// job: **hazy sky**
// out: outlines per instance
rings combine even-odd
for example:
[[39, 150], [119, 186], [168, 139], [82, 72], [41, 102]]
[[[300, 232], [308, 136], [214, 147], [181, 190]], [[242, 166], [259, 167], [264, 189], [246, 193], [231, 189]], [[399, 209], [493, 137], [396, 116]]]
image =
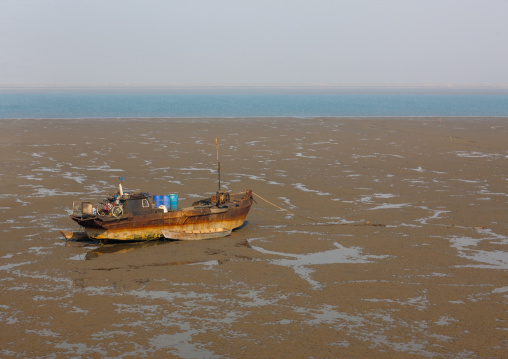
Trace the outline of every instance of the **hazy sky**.
[[302, 84], [508, 84], [508, 0], [203, 0], [0, 0], [0, 84]]

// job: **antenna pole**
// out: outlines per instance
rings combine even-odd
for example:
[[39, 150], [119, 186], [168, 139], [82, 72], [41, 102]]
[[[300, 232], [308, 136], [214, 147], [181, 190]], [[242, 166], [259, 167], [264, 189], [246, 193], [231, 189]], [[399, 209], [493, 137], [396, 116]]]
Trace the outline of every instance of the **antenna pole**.
[[220, 168], [219, 155], [218, 144], [218, 140], [216, 137], [216, 145], [217, 159], [217, 163], [218, 181], [218, 190], [220, 193], [221, 188], [220, 179]]

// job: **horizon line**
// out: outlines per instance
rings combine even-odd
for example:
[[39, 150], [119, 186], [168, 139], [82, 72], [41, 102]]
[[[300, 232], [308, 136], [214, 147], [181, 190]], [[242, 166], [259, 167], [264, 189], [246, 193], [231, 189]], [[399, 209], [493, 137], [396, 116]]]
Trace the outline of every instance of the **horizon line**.
[[365, 83], [361, 84], [349, 83], [312, 83], [292, 84], [234, 83], [230, 84], [224, 83], [211, 84], [203, 83], [202, 84], [196, 83], [176, 83], [172, 84], [166, 83], [69, 83], [65, 84], [57, 83], [37, 83], [15, 84], [10, 83], [4, 84], [0, 84], [0, 89], [19, 89], [26, 88], [30, 89], [59, 88], [123, 88], [217, 88], [236, 88], [240, 87], [261, 88], [508, 88], [508, 84], [474, 83], [464, 84], [442, 83], [388, 83], [384, 84], [378, 83]]

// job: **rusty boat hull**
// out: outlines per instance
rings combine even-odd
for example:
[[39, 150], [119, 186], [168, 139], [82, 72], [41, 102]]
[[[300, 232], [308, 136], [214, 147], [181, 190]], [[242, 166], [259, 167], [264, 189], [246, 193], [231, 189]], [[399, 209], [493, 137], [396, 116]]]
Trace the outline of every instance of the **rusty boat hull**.
[[191, 239], [203, 239], [214, 238], [230, 234], [232, 230], [242, 226], [253, 202], [252, 191], [248, 190], [238, 194], [230, 194], [226, 192], [220, 192], [215, 196], [195, 202], [189, 207], [169, 211], [165, 208], [155, 208], [152, 199], [146, 194], [139, 194], [131, 196], [112, 197], [108, 200], [112, 205], [116, 202], [121, 211], [116, 213], [112, 211], [105, 213], [100, 211], [89, 202], [73, 202], [73, 214], [69, 217], [83, 227], [86, 234], [90, 239], [106, 242], [111, 241], [119, 242], [128, 241], [148, 241], [163, 238], [186, 240]]

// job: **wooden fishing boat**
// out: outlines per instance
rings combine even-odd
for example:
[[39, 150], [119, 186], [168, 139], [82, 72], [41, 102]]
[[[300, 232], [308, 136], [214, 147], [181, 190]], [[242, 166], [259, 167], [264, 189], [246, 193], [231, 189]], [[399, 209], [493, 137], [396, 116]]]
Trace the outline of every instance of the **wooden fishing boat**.
[[251, 190], [235, 194], [221, 191], [218, 143], [216, 138], [217, 160], [218, 190], [215, 196], [194, 202], [190, 207], [178, 209], [177, 198], [174, 206], [173, 200], [175, 195], [167, 196], [168, 201], [161, 205], [159, 201], [161, 196], [151, 196], [147, 193], [140, 192], [132, 194], [124, 193], [121, 182], [118, 190], [101, 203], [96, 205], [86, 201], [73, 202], [72, 211], [70, 218], [83, 227], [84, 232], [75, 232], [61, 231], [65, 238], [75, 240], [87, 238], [104, 242], [111, 241], [147, 241], [162, 238], [180, 240], [195, 240], [216, 238], [230, 235], [232, 230], [242, 226], [254, 200]]
[[[104, 242], [113, 241], [146, 241], [162, 238], [182, 240], [191, 240], [215, 238], [230, 235], [232, 230], [242, 226], [253, 202], [251, 189], [234, 195], [227, 192], [217, 192], [215, 196], [194, 202], [192, 206], [179, 209], [169, 209], [164, 206], [156, 206], [153, 197], [141, 192], [132, 194], [123, 193], [121, 183], [118, 190], [106, 199], [103, 203], [96, 205], [86, 201], [73, 202], [72, 213], [69, 217], [84, 228], [84, 232], [88, 238]], [[83, 232], [70, 232], [61, 231], [65, 238], [72, 238], [82, 238]]]

